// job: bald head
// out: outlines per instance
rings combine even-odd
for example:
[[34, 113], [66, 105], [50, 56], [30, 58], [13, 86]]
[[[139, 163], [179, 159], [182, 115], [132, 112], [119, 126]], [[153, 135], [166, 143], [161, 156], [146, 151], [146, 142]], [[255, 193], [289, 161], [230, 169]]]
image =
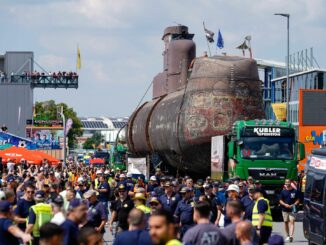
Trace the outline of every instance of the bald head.
[[135, 208], [131, 210], [128, 217], [129, 229], [130, 230], [140, 229], [144, 229], [145, 227], [145, 213], [140, 210], [136, 208]]
[[250, 222], [246, 221], [240, 221], [236, 226], [236, 237], [240, 240], [245, 241], [249, 240], [250, 241], [252, 240], [253, 228], [252, 224]]

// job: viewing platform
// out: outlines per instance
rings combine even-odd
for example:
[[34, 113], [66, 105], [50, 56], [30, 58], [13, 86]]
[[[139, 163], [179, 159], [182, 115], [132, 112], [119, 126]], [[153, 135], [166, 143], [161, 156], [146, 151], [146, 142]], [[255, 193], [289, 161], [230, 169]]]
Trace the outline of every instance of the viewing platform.
[[71, 72], [69, 73], [59, 73], [47, 74], [43, 73], [15, 75], [12, 75], [8, 77], [11, 79], [7, 79], [7, 82], [14, 84], [30, 84], [32, 88], [64, 88], [68, 89], [69, 88], [73, 88], [77, 89], [78, 87], [78, 74], [76, 73]]

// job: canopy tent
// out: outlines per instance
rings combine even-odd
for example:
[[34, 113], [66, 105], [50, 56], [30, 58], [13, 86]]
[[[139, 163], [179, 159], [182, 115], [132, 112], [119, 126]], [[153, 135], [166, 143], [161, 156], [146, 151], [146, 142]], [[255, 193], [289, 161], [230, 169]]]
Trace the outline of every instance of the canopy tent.
[[41, 156], [35, 154], [31, 151], [24, 148], [13, 146], [1, 151], [0, 152], [0, 157], [2, 157], [3, 161], [4, 162], [8, 162], [10, 158], [10, 160], [16, 162], [14, 163], [18, 163], [22, 160], [26, 160], [28, 163], [33, 164], [41, 164], [43, 159]]
[[60, 162], [59, 160], [44, 152], [37, 150], [33, 150], [30, 152], [32, 152], [36, 155], [40, 156], [42, 159], [46, 159], [51, 165], [56, 165]]

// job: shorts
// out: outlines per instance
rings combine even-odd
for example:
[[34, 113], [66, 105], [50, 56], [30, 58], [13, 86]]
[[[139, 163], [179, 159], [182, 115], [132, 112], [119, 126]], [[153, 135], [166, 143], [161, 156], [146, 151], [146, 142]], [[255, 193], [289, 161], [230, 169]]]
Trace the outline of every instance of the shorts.
[[290, 222], [288, 221], [294, 222], [295, 220], [295, 214], [291, 212], [286, 212], [282, 211], [283, 221], [286, 222]]

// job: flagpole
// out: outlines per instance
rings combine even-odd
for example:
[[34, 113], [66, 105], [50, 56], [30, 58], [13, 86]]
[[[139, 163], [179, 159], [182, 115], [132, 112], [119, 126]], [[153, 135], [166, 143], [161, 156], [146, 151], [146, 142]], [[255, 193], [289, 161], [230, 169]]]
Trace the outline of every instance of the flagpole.
[[208, 40], [206, 39], [207, 44], [209, 53], [209, 56], [211, 56], [211, 52]]
[[76, 72], [77, 74], [78, 66], [77, 68], [78, 64], [78, 51], [79, 45], [77, 42], [77, 54], [76, 67]]

